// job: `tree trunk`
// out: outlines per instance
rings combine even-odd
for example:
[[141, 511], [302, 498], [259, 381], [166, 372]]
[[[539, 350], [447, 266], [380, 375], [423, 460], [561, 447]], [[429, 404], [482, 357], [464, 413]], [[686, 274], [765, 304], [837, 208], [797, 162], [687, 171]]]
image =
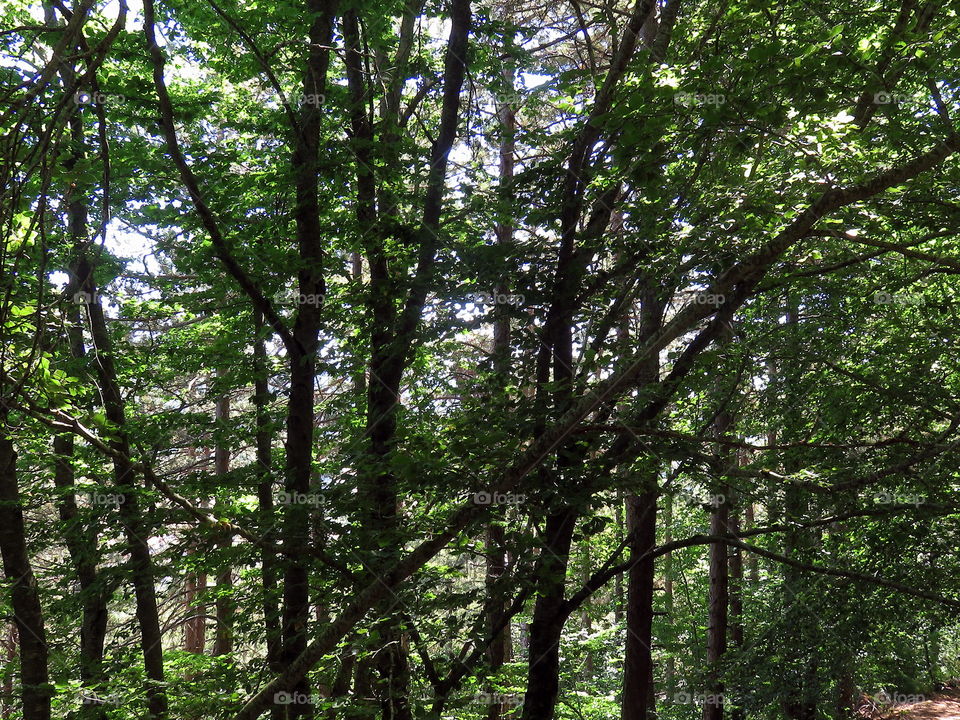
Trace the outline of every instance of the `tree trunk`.
[[[233, 595], [233, 569], [230, 563], [224, 559], [223, 564], [215, 579], [217, 593], [215, 603], [216, 627], [213, 650], [215, 657], [230, 654], [233, 649], [234, 600]], [[228, 444], [222, 437], [230, 418], [230, 398], [225, 395], [219, 398], [216, 405], [216, 420], [222, 438], [215, 444], [215, 476], [220, 477], [226, 476], [230, 470], [230, 453]], [[222, 558], [232, 545], [232, 534], [223, 532], [217, 539], [217, 545]]]
[[[803, 571], [791, 566], [783, 566], [782, 600], [784, 605], [783, 617], [786, 630], [784, 645], [786, 655], [783, 712], [789, 720], [816, 720], [819, 690], [817, 686], [817, 642], [812, 636], [810, 611], [805, 606], [808, 581]], [[799, 399], [802, 391], [802, 369], [798, 359], [800, 350], [799, 317], [796, 299], [789, 296], [786, 316], [787, 358], [780, 369], [783, 395], [782, 401], [788, 409], [785, 413], [784, 429], [781, 438], [784, 443], [802, 439]], [[793, 528], [784, 533], [784, 555], [800, 561], [810, 561], [814, 535], [809, 529]], [[785, 524], [804, 522], [808, 511], [808, 498], [805, 490], [793, 483], [786, 486], [783, 511]], [[783, 472], [789, 475], [803, 467], [796, 450], [788, 449], [783, 452]]]
[[[727, 546], [722, 543], [714, 543], [710, 545], [709, 576], [710, 581], [708, 619], [707, 648], [708, 680], [703, 708], [703, 720], [723, 720], [723, 703], [719, 701], [723, 694], [724, 688], [718, 665], [727, 648], [728, 596], [728, 569]], [[729, 508], [726, 502], [718, 503], [711, 516], [710, 529], [711, 535], [722, 535], [727, 533]]]
[[[506, 551], [503, 528], [500, 518], [494, 516], [487, 525], [486, 570], [488, 596], [496, 593], [498, 597], [490, 597], [487, 625], [489, 634], [499, 627], [507, 611], [502, 591], [496, 584], [506, 569]], [[498, 103], [498, 119], [501, 136], [499, 151], [499, 178], [498, 193], [501, 198], [508, 197], [514, 175], [516, 122], [514, 109], [509, 96], [506, 101]], [[509, 306], [504, 303], [494, 307], [493, 359], [497, 391], [502, 392], [509, 384], [511, 369], [510, 343], [511, 331]], [[509, 662], [510, 628], [509, 623], [491, 642], [487, 652], [487, 657], [490, 673], [495, 676], [505, 662]], [[512, 246], [514, 233], [513, 218], [502, 218], [495, 227], [497, 245]], [[502, 703], [490, 703], [486, 720], [500, 720], [509, 709]], [[508, 89], [508, 95], [513, 91], [515, 79], [512, 67], [508, 66], [503, 73], [504, 87]], [[496, 288], [497, 296], [509, 296], [510, 288], [502, 281]]]
[[[58, 513], [63, 525], [64, 541], [71, 559], [79, 587], [82, 606], [80, 654], [80, 680], [92, 701], [96, 696], [98, 687], [102, 681], [102, 665], [108, 615], [107, 610], [108, 595], [97, 572], [99, 553], [99, 540], [95, 527], [91, 525], [84, 525], [79, 517], [74, 492], [74, 474], [73, 463], [74, 441], [72, 435], [55, 436], [53, 444], [55, 462], [54, 473], [54, 484], [61, 492], [58, 508]], [[105, 709], [95, 702], [82, 703], [79, 717], [85, 720], [100, 720], [105, 717]]]
[[[207, 589], [207, 574], [203, 571], [191, 571], [186, 573], [184, 580], [184, 610], [186, 617], [183, 626], [183, 648], [185, 652], [196, 654], [204, 653], [206, 645], [206, 624], [207, 605], [205, 597]], [[200, 559], [205, 554], [205, 545], [201, 542], [193, 542], [186, 550], [187, 557]], [[196, 448], [191, 448], [187, 451], [192, 464], [197, 462], [198, 456]], [[206, 507], [206, 501], [201, 501], [199, 506]]]
[[[746, 563], [747, 572], [750, 584], [754, 588], [759, 586], [759, 565], [756, 557], [751, 553], [746, 556]], [[751, 529], [756, 525], [755, 514], [755, 507], [753, 502], [748, 502], [744, 508], [744, 516], [746, 525], [746, 529]]]
[[[489, 605], [487, 616], [487, 634], [493, 636], [506, 614], [507, 608], [503, 598], [503, 589], [499, 584], [506, 567], [506, 554], [503, 526], [495, 521], [487, 524], [486, 537], [486, 586]], [[491, 674], [495, 674], [510, 658], [510, 623], [493, 638], [487, 650], [487, 659]], [[502, 703], [491, 703], [488, 708], [487, 715], [488, 720], [500, 720], [506, 709]], [[494, 692], [492, 687], [488, 687], [488, 692]]]
[[189, 572], [186, 577], [184, 583], [184, 604], [188, 618], [184, 623], [184, 652], [196, 654], [201, 654], [205, 651], [206, 637], [206, 604], [200, 600], [207, 588], [207, 577], [205, 573]]
[[[109, 592], [98, 575], [99, 540], [95, 524], [83, 525], [78, 515], [74, 486], [74, 470], [73, 466], [74, 440], [72, 435], [65, 434], [54, 437], [54, 484], [62, 492], [57, 504], [59, 516], [64, 526], [64, 540], [76, 574], [82, 600], [80, 663], [81, 684], [88, 692], [77, 716], [83, 720], [100, 720], [105, 717], [105, 709], [97, 700], [98, 686], [102, 681], [102, 665], [107, 625]], [[71, 358], [85, 360], [82, 308], [77, 302], [81, 279], [71, 272], [66, 290], [70, 302], [65, 313], [66, 337]], [[87, 192], [72, 183], [64, 192], [67, 226], [70, 240], [75, 247], [83, 247], [87, 241], [88, 225]], [[70, 156], [64, 163], [64, 168], [71, 169], [85, 157], [85, 137], [84, 122], [78, 109], [74, 108], [69, 114], [68, 121], [73, 144]], [[70, 62], [62, 62], [58, 71], [65, 88], [71, 88], [76, 81], [76, 74]], [[55, 24], [50, 6], [45, 3], [48, 24]]]
[[[321, 322], [321, 302], [326, 294], [323, 234], [319, 218], [318, 189], [318, 161], [323, 108], [319, 102], [304, 102], [301, 107], [291, 160], [296, 200], [293, 216], [301, 268], [298, 273], [298, 296], [309, 300], [298, 305], [293, 330], [293, 342], [288, 349], [290, 388], [287, 410], [286, 441], [285, 490], [290, 498], [308, 495], [311, 482], [315, 412], [314, 393], [318, 339]], [[283, 558], [282, 664], [291, 663], [307, 646], [310, 609], [308, 570], [306, 562], [292, 556], [310, 544], [310, 507], [307, 503], [290, 502], [285, 506], [282, 528], [283, 547], [291, 553]], [[333, 4], [324, 0], [305, 0], [304, 7], [309, 23], [306, 34], [309, 39], [309, 48], [302, 76], [302, 90], [305, 97], [322, 99], [325, 89], [334, 16]], [[296, 701], [286, 705], [287, 718], [314, 717], [309, 681], [304, 677], [292, 689]]]
[[[370, 272], [370, 288], [368, 303], [372, 320], [370, 373], [372, 380], [366, 385], [369, 470], [363, 480], [362, 494], [367, 512], [365, 527], [372, 542], [379, 545], [371, 570], [378, 575], [389, 574], [396, 562], [398, 547], [396, 543], [398, 504], [395, 478], [389, 467], [388, 455], [395, 439], [397, 402], [407, 348], [395, 345], [396, 311], [394, 281], [390, 276], [383, 243], [385, 237], [379, 233], [367, 247]], [[366, 111], [367, 90], [358, 11], [350, 10], [344, 14], [343, 29], [346, 49], [345, 62], [350, 98], [351, 125], [355, 142], [357, 203], [356, 214], [361, 227], [377, 227], [376, 180], [373, 174], [373, 128]], [[410, 720], [408, 659], [402, 645], [402, 635], [399, 616], [387, 612], [376, 625], [375, 674], [371, 687], [380, 702], [382, 720]]]
[[656, 546], [656, 527], [657, 505], [656, 474], [652, 473], [643, 483], [647, 489], [639, 495], [631, 494], [627, 496], [626, 508], [627, 530], [633, 535], [630, 544], [630, 557], [637, 559], [630, 568], [627, 580], [627, 618], [625, 648], [623, 688], [621, 706], [621, 720], [647, 720], [654, 702], [652, 640], [655, 563], [654, 557], [638, 559]]
[[[614, 579], [613, 604], [614, 602], [614, 622], [618, 625], [623, 620], [624, 608], [624, 597], [622, 573], [618, 573]], [[625, 500], [623, 496], [622, 491], [618, 488], [616, 492], [615, 511], [616, 542], [619, 544], [624, 539], [624, 504]]]
[[13, 621], [6, 623], [0, 646], [3, 650], [4, 666], [2, 681], [2, 716], [5, 720], [9, 720], [12, 716], [14, 705], [14, 692], [13, 688], [14, 672], [13, 668], [17, 653], [18, 642], [16, 625]]
[[532, 621], [529, 627], [529, 656], [527, 684], [522, 715], [522, 720], [552, 720], [559, 690], [559, 645], [565, 618], [559, 611], [564, 599], [564, 588], [572, 537], [578, 514], [573, 508], [568, 507], [547, 516], [540, 560], [540, 572], [538, 578], [538, 593]]
[[[638, 480], [635, 492], [627, 496], [626, 515], [628, 533], [635, 533], [629, 545], [630, 558], [634, 561], [630, 568], [627, 579], [627, 617], [624, 662], [624, 676], [621, 703], [621, 720], [647, 720], [655, 709], [655, 692], [653, 680], [652, 625], [654, 609], [655, 559], [642, 557], [656, 545], [657, 500], [658, 494], [658, 467], [653, 463]], [[642, 278], [639, 313], [640, 318], [639, 342], [644, 342], [654, 335], [661, 326], [665, 305], [658, 296], [658, 290], [648, 278]], [[658, 381], [660, 367], [658, 355], [644, 360], [639, 382], [642, 386]]]
[[[731, 548], [728, 556], [729, 590], [729, 635], [730, 643], [735, 650], [742, 650], [744, 646], [743, 601], [744, 571], [743, 556], [739, 548]], [[736, 504], [731, 497], [730, 507], [729, 532], [735, 536], [739, 536], [740, 526], [738, 511]], [[743, 714], [741, 707], [733, 707], [731, 702], [727, 704], [731, 706], [731, 720], [742, 720]], [[734, 702], [739, 701], [739, 695], [735, 692]]]
[[44, 623], [37, 585], [28, 554], [25, 533], [25, 526], [17, 478], [15, 449], [7, 432], [8, 422], [7, 411], [3, 408], [0, 412], [0, 514], [0, 549], [5, 577], [10, 584], [10, 598], [19, 641], [20, 668], [22, 689], [23, 720], [50, 720], [53, 689], [49, 682], [48, 667], [48, 653]]
[[148, 683], [147, 688], [149, 720], [164, 720], [168, 711], [163, 662], [162, 635], [154, 583], [154, 570], [147, 539], [149, 533], [142, 520], [143, 516], [139, 506], [139, 489], [131, 459], [131, 450], [126, 431], [125, 414], [113, 357], [112, 342], [108, 332], [97, 288], [93, 278], [93, 268], [82, 253], [74, 271], [82, 288], [95, 352], [94, 362], [100, 382], [105, 415], [115, 429], [111, 445], [117, 453], [113, 461], [116, 492], [119, 497], [119, 514], [126, 538], [126, 546], [129, 557], [129, 570], [135, 592], [137, 617], [141, 633], [141, 646]]
[[[253, 351], [255, 371], [253, 403], [255, 408], [256, 426], [255, 438], [258, 482], [257, 489], [261, 536], [269, 543], [275, 542], [274, 519], [273, 515], [275, 486], [272, 468], [272, 438], [268, 408], [270, 400], [267, 354], [264, 338], [265, 329], [262, 314], [254, 311], [254, 328], [255, 334]], [[264, 620], [268, 667], [276, 675], [282, 670], [281, 658], [282, 654], [280, 595], [277, 579], [277, 567], [278, 559], [273, 551], [265, 547], [261, 549], [261, 581], [263, 594], [262, 609]], [[272, 720], [283, 720], [285, 710], [283, 706], [273, 705], [270, 710]]]
[[[729, 610], [729, 547], [722, 543], [712, 543], [709, 548], [709, 583], [707, 650], [707, 684], [703, 706], [702, 720], [723, 720], [724, 710], [724, 686], [720, 663], [727, 649]], [[727, 535], [730, 531], [732, 490], [724, 477], [720, 477], [714, 486], [711, 501], [712, 508], [710, 528], [710, 535]], [[714, 433], [718, 439], [724, 439], [733, 431], [734, 415], [727, 407], [722, 405], [714, 421]], [[719, 450], [727, 465], [736, 465], [737, 454], [722, 446]], [[732, 329], [728, 327], [724, 331], [719, 343], [726, 344], [732, 335]], [[733, 402], [728, 397], [720, 402]], [[730, 395], [737, 393], [735, 387]]]
[[[672, 551], [664, 554], [664, 612], [668, 623], [674, 623], [674, 564]], [[676, 668], [675, 649], [671, 646], [668, 650], [666, 661], [664, 685], [668, 701], [673, 701], [676, 693]], [[664, 543], [669, 543], [673, 541], [673, 494], [665, 494], [662, 498], [664, 505]]]
[[[310, 354], [291, 360], [292, 378], [287, 423], [287, 457], [285, 490], [289, 499], [309, 494], [310, 469], [312, 461], [314, 359], [315, 345], [310, 345]], [[291, 662], [306, 648], [309, 617], [309, 587], [307, 567], [303, 562], [288, 555], [282, 559], [283, 569], [283, 646], [281, 662], [285, 664]], [[310, 541], [309, 522], [309, 507], [304, 503], [289, 502], [285, 507], [282, 530], [284, 548], [292, 554], [307, 546]], [[304, 678], [292, 690], [294, 698], [300, 701], [287, 704], [288, 718], [311, 717], [313, 712], [308, 681]]]

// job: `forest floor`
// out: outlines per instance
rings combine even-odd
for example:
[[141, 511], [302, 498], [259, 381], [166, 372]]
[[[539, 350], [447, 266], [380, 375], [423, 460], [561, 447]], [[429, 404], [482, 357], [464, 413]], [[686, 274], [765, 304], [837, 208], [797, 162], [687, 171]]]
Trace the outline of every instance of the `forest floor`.
[[955, 690], [946, 693], [942, 693], [929, 700], [898, 706], [882, 715], [882, 720], [960, 720], [960, 691]]

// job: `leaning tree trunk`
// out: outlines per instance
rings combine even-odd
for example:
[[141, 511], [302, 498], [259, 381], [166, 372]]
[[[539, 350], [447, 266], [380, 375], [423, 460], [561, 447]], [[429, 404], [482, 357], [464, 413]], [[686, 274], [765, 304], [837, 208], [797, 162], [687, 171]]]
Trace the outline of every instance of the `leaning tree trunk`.
[[[106, 710], [98, 697], [98, 687], [104, 679], [102, 666], [107, 624], [109, 592], [97, 570], [99, 555], [99, 538], [94, 524], [86, 525], [79, 517], [74, 489], [73, 455], [75, 443], [72, 435], [64, 434], [54, 437], [54, 484], [62, 492], [56, 507], [64, 528], [64, 539], [79, 585], [82, 605], [80, 655], [80, 677], [82, 686], [88, 690], [78, 713], [80, 720], [103, 720]], [[72, 272], [66, 288], [67, 302], [65, 315], [66, 335], [70, 356], [77, 361], [86, 360], [82, 308], [78, 302], [82, 297], [79, 277]], [[82, 247], [87, 242], [88, 226], [87, 193], [82, 184], [72, 183], [64, 192], [67, 225], [70, 241], [74, 247]], [[68, 121], [73, 149], [63, 165], [70, 171], [84, 158], [85, 136], [84, 123], [79, 106], [74, 106], [69, 113]], [[58, 71], [67, 92], [78, 83], [72, 63], [64, 61]], [[48, 14], [48, 23], [52, 22], [52, 14]]]
[[119, 497], [119, 515], [126, 539], [126, 549], [129, 556], [129, 572], [133, 583], [147, 685], [148, 717], [152, 720], [161, 720], [166, 717], [168, 709], [163, 662], [162, 634], [154, 582], [154, 569], [147, 538], [150, 530], [143, 523], [139, 502], [140, 489], [137, 484], [126, 427], [125, 413], [114, 361], [111, 338], [108, 332], [97, 288], [93, 278], [93, 266], [87, 261], [84, 248], [74, 271], [81, 286], [95, 352], [94, 362], [99, 378], [105, 414], [114, 430], [110, 444], [115, 453], [113, 464], [116, 491]]
[[[163, 720], [167, 712], [163, 664], [162, 635], [154, 586], [153, 567], [141, 513], [129, 439], [127, 435], [124, 408], [113, 357], [112, 345], [93, 274], [95, 264], [88, 255], [92, 246], [88, 224], [87, 194], [84, 187], [72, 184], [65, 194], [69, 234], [76, 250], [76, 257], [71, 267], [70, 287], [78, 291], [73, 300], [82, 303], [93, 342], [91, 361], [97, 373], [106, 418], [112, 424], [114, 432], [109, 444], [114, 451], [114, 480], [119, 500], [119, 515], [126, 539], [126, 549], [129, 556], [129, 571], [134, 585], [137, 617], [141, 632], [141, 646], [148, 683], [147, 692], [149, 720]], [[70, 121], [74, 150], [65, 165], [70, 169], [83, 159], [84, 134], [82, 121], [76, 109]], [[74, 70], [64, 62], [59, 69], [67, 87], [73, 87]]]
[[[110, 594], [97, 570], [100, 555], [98, 534], [95, 525], [85, 522], [80, 518], [76, 501], [74, 463], [75, 442], [71, 434], [56, 435], [53, 441], [54, 461], [54, 484], [61, 493], [57, 505], [60, 519], [62, 523], [64, 540], [80, 590], [82, 609], [80, 636], [80, 680], [87, 693], [77, 716], [82, 720], [102, 720], [106, 717], [104, 706], [97, 700], [98, 688], [104, 680], [102, 667], [108, 615], [107, 605]], [[85, 356], [81, 317], [76, 302], [68, 303], [67, 330], [71, 358], [82, 360]], [[73, 299], [78, 288], [74, 277], [67, 287], [67, 297]]]

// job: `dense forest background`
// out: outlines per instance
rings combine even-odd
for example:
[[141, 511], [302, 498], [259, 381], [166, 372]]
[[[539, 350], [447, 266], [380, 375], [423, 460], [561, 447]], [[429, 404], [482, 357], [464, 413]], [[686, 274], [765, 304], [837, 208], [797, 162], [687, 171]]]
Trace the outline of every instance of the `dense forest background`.
[[181, 719], [748, 720], [840, 720], [934, 696], [960, 677], [960, 162], [960, 5], [950, 1], [528, 0], [108, 0], [7, 0], [0, 9], [0, 227], [0, 542], [5, 580], [0, 597], [0, 718]]

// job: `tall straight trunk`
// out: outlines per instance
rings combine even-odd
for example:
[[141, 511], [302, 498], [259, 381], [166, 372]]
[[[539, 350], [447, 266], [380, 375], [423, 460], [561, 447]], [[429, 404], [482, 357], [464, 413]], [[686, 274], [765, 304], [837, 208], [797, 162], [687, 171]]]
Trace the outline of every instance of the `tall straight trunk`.
[[623, 687], [621, 706], [621, 720], [646, 720], [650, 717], [654, 701], [652, 642], [652, 629], [655, 580], [655, 561], [652, 557], [639, 559], [656, 546], [657, 497], [656, 474], [652, 473], [643, 482], [647, 489], [640, 494], [629, 494], [626, 501], [627, 531], [633, 535], [629, 546], [631, 558], [636, 558], [630, 568], [627, 581], [627, 611]]
[[[372, 572], [383, 575], [388, 574], [396, 562], [398, 548], [396, 543], [398, 504], [395, 478], [389, 467], [388, 457], [396, 433], [396, 409], [404, 349], [393, 346], [396, 313], [391, 279], [383, 247], [375, 243], [368, 249], [371, 283], [368, 304], [372, 314], [370, 372], [372, 381], [366, 385], [366, 422], [371, 468], [364, 480], [364, 499], [367, 509], [365, 526], [372, 541], [380, 545], [373, 563]], [[352, 9], [344, 14], [343, 29], [346, 48], [345, 61], [351, 104], [351, 126], [355, 142], [357, 203], [356, 212], [360, 227], [368, 228], [377, 226], [376, 179], [373, 173], [373, 128], [367, 110], [369, 87], [366, 81], [358, 10]], [[372, 689], [380, 704], [382, 720], [410, 720], [408, 659], [402, 643], [399, 616], [386, 612], [376, 627], [375, 675], [372, 679]]]
[[[216, 627], [213, 650], [215, 656], [227, 655], [233, 651], [233, 625], [235, 612], [233, 594], [233, 568], [225, 558], [223, 564], [215, 579], [217, 593], [215, 604]], [[219, 397], [216, 406], [216, 421], [221, 433], [220, 438], [215, 447], [214, 472], [218, 478], [226, 476], [230, 470], [230, 453], [228, 443], [223, 439], [224, 427], [230, 420], [230, 400], [228, 395]], [[223, 555], [232, 545], [232, 534], [222, 533], [217, 539], [217, 546]]]
[[108, 593], [97, 571], [99, 538], [94, 526], [84, 524], [79, 516], [74, 491], [74, 471], [73, 464], [74, 442], [73, 435], [57, 435], [53, 440], [54, 460], [54, 484], [61, 492], [57, 505], [65, 542], [79, 586], [82, 609], [80, 633], [80, 677], [88, 702], [82, 703], [78, 716], [82, 720], [102, 720], [105, 716], [105, 709], [95, 701], [98, 687], [103, 681], [103, 657], [108, 615], [107, 611]]
[[[207, 574], [203, 571], [190, 571], [185, 574], [183, 596], [186, 619], [183, 626], [183, 648], [185, 652], [196, 654], [203, 654], [206, 648], [207, 604], [206, 600], [207, 584]], [[204, 554], [206, 548], [200, 543], [193, 543], [186, 550], [187, 556], [191, 558], [198, 558]], [[196, 463], [199, 455], [195, 447], [187, 450], [191, 463]], [[201, 501], [200, 506], [206, 506], [207, 502]]]
[[4, 720], [8, 720], [12, 717], [14, 702], [13, 677], [13, 669], [17, 654], [17, 628], [13, 621], [6, 623], [0, 645], [3, 651], [4, 667], [2, 682], [2, 716]]
[[[272, 443], [268, 408], [270, 399], [266, 343], [264, 339], [265, 328], [262, 313], [254, 310], [254, 328], [255, 334], [253, 352], [255, 371], [253, 403], [255, 411], [256, 425], [255, 438], [258, 482], [257, 489], [261, 535], [269, 545], [275, 542], [274, 520], [273, 516], [275, 488], [272, 467]], [[278, 557], [271, 549], [264, 547], [261, 551], [261, 582], [263, 597], [262, 608], [267, 649], [266, 658], [269, 669], [276, 675], [282, 670], [281, 658], [282, 650], [280, 598], [277, 576]], [[271, 720], [282, 720], [285, 712], [284, 706], [275, 705], [270, 708]]]
[[[744, 648], [743, 602], [744, 574], [743, 556], [739, 548], [731, 548], [728, 557], [729, 591], [729, 636], [730, 644], [736, 651]], [[731, 501], [728, 531], [735, 536], [739, 536], [740, 530], [739, 512], [735, 502]], [[730, 712], [731, 720], [742, 720], [743, 714], [741, 707], [732, 707]]]
[[[672, 552], [668, 552], [664, 556], [663, 572], [664, 576], [664, 612], [668, 623], [674, 623], [674, 561]], [[676, 693], [676, 661], [673, 647], [669, 647], [667, 655], [664, 682], [667, 699], [672, 701]], [[673, 541], [673, 494], [665, 494], [662, 498], [664, 505], [664, 543], [668, 544]]]
[[207, 589], [207, 577], [205, 573], [191, 572], [186, 575], [184, 582], [184, 606], [188, 617], [184, 624], [184, 651], [189, 653], [200, 654], [204, 652], [206, 644], [206, 604], [201, 600]]
[[[817, 678], [817, 649], [811, 634], [809, 611], [805, 608], [807, 579], [803, 571], [791, 566], [783, 566], [782, 600], [784, 605], [785, 641], [785, 691], [782, 703], [784, 715], [790, 720], [815, 720], [817, 716], [818, 695]], [[786, 443], [803, 438], [799, 400], [802, 389], [802, 368], [799, 363], [800, 341], [800, 325], [797, 299], [791, 296], [787, 300], [785, 331], [786, 335], [787, 358], [780, 370], [781, 375], [782, 401], [787, 408], [782, 439]], [[783, 510], [784, 522], [789, 525], [805, 521], [808, 510], [808, 499], [805, 489], [791, 483], [786, 486]], [[796, 528], [784, 533], [784, 554], [797, 560], [809, 561], [813, 543], [813, 533], [808, 529]], [[783, 469], [785, 474], [796, 472], [802, 467], [801, 460], [793, 450], [787, 448], [783, 455]]]
[[[624, 598], [622, 574], [618, 573], [614, 579], [613, 604], [614, 602], [614, 622], [618, 625], [622, 621], [624, 612]], [[624, 515], [624, 497], [619, 487], [616, 492], [615, 509], [615, 517], [614, 521], [616, 530], [616, 541], [618, 545], [623, 539], [625, 530], [624, 525], [625, 520]]]
[[10, 584], [10, 599], [18, 635], [20, 662], [22, 710], [24, 720], [50, 720], [53, 689], [49, 682], [48, 655], [44, 622], [38, 589], [28, 554], [25, 533], [25, 526], [18, 483], [14, 445], [8, 434], [8, 414], [4, 406], [0, 405], [0, 478], [0, 550], [5, 578]]
[[[756, 557], [752, 554], [748, 554], [746, 560], [747, 576], [752, 587], [757, 587], [759, 584], [759, 565]], [[753, 502], [747, 502], [744, 508], [744, 517], [746, 525], [746, 529], [751, 529], [756, 525], [755, 512], [755, 506]]]
[[[624, 675], [621, 702], [621, 720], [647, 720], [655, 709], [655, 693], [653, 681], [652, 624], [654, 612], [655, 558], [643, 556], [656, 545], [657, 502], [658, 492], [658, 466], [651, 463], [634, 484], [633, 491], [627, 497], [626, 507], [627, 531], [633, 534], [628, 550], [632, 561], [627, 578], [627, 617], [624, 653]], [[638, 342], [643, 343], [655, 334], [661, 326], [665, 305], [658, 296], [658, 290], [648, 278], [644, 278], [640, 296], [640, 328]], [[659, 357], [653, 356], [644, 361], [639, 378], [641, 385], [657, 382], [660, 369]]]
[[522, 720], [552, 720], [559, 690], [559, 645], [565, 618], [560, 612], [564, 597], [564, 587], [572, 538], [578, 515], [575, 509], [567, 507], [549, 515], [546, 520], [541, 554], [538, 581], [538, 593], [530, 626], [528, 675], [522, 715]]
[[[581, 569], [580, 580], [585, 584], [589, 581], [591, 570], [591, 560], [590, 547], [588, 543], [584, 543], [582, 547], [581, 558]], [[581, 628], [585, 636], [589, 637], [593, 630], [593, 626], [590, 612], [591, 598], [589, 598], [582, 604], [581, 615]], [[591, 680], [595, 671], [594, 651], [588, 647], [585, 651], [584, 664], [584, 674], [586, 680]]]
[[[733, 548], [729, 553], [728, 573], [729, 577], [729, 605], [730, 639], [732, 645], [737, 648], [742, 647], [744, 640], [743, 613], [743, 594], [744, 572], [743, 556], [738, 548]], [[730, 509], [729, 530], [732, 535], [738, 536], [740, 532], [740, 523], [738, 510], [733, 504]]]
[[[504, 529], [500, 523], [489, 522], [486, 529], [486, 587], [488, 606], [486, 622], [487, 634], [494, 637], [487, 650], [487, 661], [492, 674], [496, 673], [505, 663], [510, 661], [510, 625], [498, 630], [507, 610], [500, 579], [506, 570], [506, 555]], [[506, 708], [503, 704], [494, 702], [489, 705], [487, 713], [488, 720], [500, 720]]]
[[[298, 127], [294, 131], [294, 145], [291, 161], [296, 200], [293, 216], [301, 268], [298, 272], [298, 296], [311, 300], [298, 306], [292, 334], [293, 342], [289, 348], [290, 387], [286, 423], [285, 491], [292, 497], [308, 495], [310, 488], [314, 439], [316, 358], [321, 324], [321, 301], [326, 295], [324, 246], [318, 197], [320, 132], [322, 123], [322, 108], [319, 102], [309, 101], [301, 105]], [[310, 599], [307, 563], [295, 555], [310, 545], [310, 508], [308, 504], [291, 502], [285, 506], [281, 533], [283, 547], [290, 552], [283, 557], [282, 664], [290, 663], [307, 648], [310, 617]], [[325, 0], [305, 0], [304, 7], [308, 21], [309, 48], [302, 76], [303, 98], [318, 99], [324, 95], [336, 3]], [[296, 702], [285, 706], [288, 718], [313, 717], [313, 703]], [[305, 677], [292, 689], [298, 699], [310, 699], [309, 680]]]
[[[516, 113], [510, 100], [498, 104], [498, 119], [501, 136], [499, 151], [499, 179], [498, 192], [501, 199], [507, 199], [514, 176]], [[502, 392], [509, 383], [511, 367], [510, 346], [510, 308], [504, 303], [495, 307], [493, 354], [497, 390]], [[486, 534], [486, 572], [488, 593], [503, 594], [497, 585], [497, 579], [504, 573], [506, 565], [506, 549], [503, 529], [498, 517], [493, 517], [488, 524]], [[487, 659], [491, 674], [496, 674], [505, 662], [509, 662], [510, 629], [509, 624], [493, 638], [487, 652]], [[492, 634], [500, 625], [507, 611], [506, 602], [503, 598], [489, 597], [487, 619], [488, 632]], [[514, 235], [513, 218], [501, 218], [495, 228], [497, 245], [508, 246], [512, 244]], [[487, 720], [500, 720], [506, 709], [502, 703], [491, 703], [488, 709]], [[513, 68], [509, 66], [503, 72], [504, 87], [512, 94], [515, 80]], [[496, 287], [496, 296], [507, 297], [511, 290], [504, 281]]]
[[147, 688], [148, 716], [151, 720], [164, 720], [168, 710], [163, 662], [162, 634], [154, 582], [154, 569], [147, 539], [148, 533], [139, 504], [140, 490], [131, 460], [131, 449], [126, 430], [125, 413], [113, 357], [112, 340], [108, 332], [97, 288], [93, 278], [93, 267], [83, 253], [76, 266], [75, 272], [81, 286], [95, 352], [94, 362], [99, 378], [105, 414], [115, 429], [111, 445], [117, 453], [113, 460], [115, 489], [120, 498], [119, 515], [126, 539], [126, 549], [129, 556], [129, 572], [133, 583], [145, 673], [148, 680]]
[[[709, 548], [709, 583], [707, 645], [707, 684], [702, 716], [704, 720], [722, 720], [724, 715], [724, 685], [721, 675], [720, 663], [727, 649], [730, 593], [729, 576], [729, 547], [723, 543], [712, 543]], [[727, 535], [730, 531], [732, 491], [726, 479], [722, 477], [715, 483], [709, 534], [717, 536]], [[728, 408], [721, 408], [714, 422], [714, 434], [719, 439], [725, 439], [734, 427], [734, 415]], [[737, 454], [721, 445], [719, 451], [726, 464], [733, 466], [737, 461]], [[727, 327], [719, 341], [721, 345], [726, 344], [732, 336], [732, 328]]]
[[[283, 635], [282, 664], [291, 662], [306, 648], [309, 617], [309, 592], [308, 571], [305, 562], [291, 557], [310, 543], [309, 508], [306, 504], [291, 502], [285, 506], [282, 530], [284, 548], [291, 552], [283, 558], [283, 608], [282, 619]], [[312, 354], [315, 349], [315, 343], [308, 354], [292, 360], [291, 387], [287, 423], [287, 457], [285, 490], [289, 497], [306, 496], [309, 492], [314, 407], [313, 389], [315, 360]], [[309, 702], [297, 702], [286, 706], [288, 718], [313, 716], [313, 705]], [[303, 679], [293, 690], [295, 698], [306, 699], [311, 695], [308, 680]]]
[[[703, 720], [722, 720], [724, 707], [720, 699], [725, 690], [718, 665], [727, 648], [728, 612], [728, 569], [727, 546], [722, 543], [712, 543], [709, 552], [709, 593], [707, 647], [708, 681], [703, 708]], [[725, 535], [728, 529], [729, 506], [725, 503], [719, 503], [711, 514], [710, 531], [711, 535]]]

